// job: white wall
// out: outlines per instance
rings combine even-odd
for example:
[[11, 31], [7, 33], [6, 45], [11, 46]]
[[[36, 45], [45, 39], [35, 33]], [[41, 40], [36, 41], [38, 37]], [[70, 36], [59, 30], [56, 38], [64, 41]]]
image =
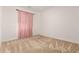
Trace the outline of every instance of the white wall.
[[[16, 9], [18, 9], [26, 11], [33, 13], [35, 13], [34, 19], [33, 22], [34, 22], [33, 26], [34, 24], [33, 29], [35, 28], [35, 31], [34, 29], [35, 32], [33, 32], [34, 35], [37, 34], [38, 30], [37, 26], [38, 28], [37, 21], [38, 23], [37, 19], [38, 21], [37, 16], [38, 14], [34, 12], [21, 7], [14, 7], [10, 6], [12, 7], [8, 6], [10, 7], [3, 7], [2, 12], [2, 19], [3, 17], [2, 22], [2, 41], [6, 41], [16, 39], [18, 38], [18, 18], [17, 14]], [[35, 24], [37, 25], [34, 25]]]
[[17, 22], [16, 15], [16, 11], [15, 7], [3, 7], [2, 12], [3, 10], [2, 15], [3, 19], [2, 20], [2, 41], [7, 40], [13, 39], [17, 38]]
[[1, 45], [1, 38], [2, 40], [1, 33], [1, 27], [2, 23], [1, 25], [2, 17], [2, 7], [0, 7], [0, 47]]
[[[17, 32], [18, 34], [18, 25], [17, 21], [18, 22], [16, 9], [19, 9], [30, 12], [35, 13], [33, 20], [33, 35], [42, 34], [40, 35], [45, 35], [51, 37], [55, 37], [59, 39], [65, 40], [73, 42], [75, 42], [79, 43], [79, 7], [53, 7], [43, 12], [39, 13], [33, 12], [35, 11], [30, 11], [24, 8], [20, 7], [2, 7], [2, 11], [0, 8], [0, 13], [1, 11], [2, 13], [2, 19], [3, 17], [2, 22], [1, 28], [2, 26], [2, 31], [1, 30], [0, 32], [2, 32], [2, 37], [2, 41], [12, 40], [13, 39], [17, 39], [18, 35]], [[0, 14], [1, 16], [1, 13]]]
[[40, 17], [40, 13], [36, 13], [38, 14], [33, 15], [33, 35], [38, 35], [39, 33], [39, 23]]
[[43, 12], [41, 12], [40, 21], [40, 34], [45, 35], [51, 37], [56, 37], [56, 38], [68, 41], [79, 43], [79, 7], [53, 7]]

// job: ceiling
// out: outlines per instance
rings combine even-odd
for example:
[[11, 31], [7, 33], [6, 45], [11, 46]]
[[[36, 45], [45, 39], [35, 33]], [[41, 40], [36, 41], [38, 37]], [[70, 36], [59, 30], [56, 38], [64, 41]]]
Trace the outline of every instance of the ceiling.
[[48, 9], [52, 7], [53, 6], [21, 6], [28, 9], [29, 9], [33, 11], [40, 12]]

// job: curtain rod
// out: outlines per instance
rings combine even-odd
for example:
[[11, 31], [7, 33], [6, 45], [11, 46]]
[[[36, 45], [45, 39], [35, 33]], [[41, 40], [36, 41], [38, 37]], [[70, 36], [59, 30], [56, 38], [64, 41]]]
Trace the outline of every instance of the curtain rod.
[[20, 11], [30, 13], [34, 15], [35, 14], [27, 11], [25, 11], [17, 9], [16, 10], [16, 11]]

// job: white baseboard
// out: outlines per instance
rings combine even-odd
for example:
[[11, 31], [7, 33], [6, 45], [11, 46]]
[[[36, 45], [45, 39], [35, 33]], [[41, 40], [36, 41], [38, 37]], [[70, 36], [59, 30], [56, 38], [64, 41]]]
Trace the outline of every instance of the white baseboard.
[[74, 43], [78, 43], [79, 45], [79, 41], [78, 41], [74, 39], [75, 40], [65, 38], [54, 36], [47, 35], [43, 34], [43, 36], [45, 36], [58, 39], [61, 40], [62, 40]]
[[17, 40], [19, 38], [11, 38], [9, 39], [2, 39], [1, 42], [3, 42], [13, 40]]

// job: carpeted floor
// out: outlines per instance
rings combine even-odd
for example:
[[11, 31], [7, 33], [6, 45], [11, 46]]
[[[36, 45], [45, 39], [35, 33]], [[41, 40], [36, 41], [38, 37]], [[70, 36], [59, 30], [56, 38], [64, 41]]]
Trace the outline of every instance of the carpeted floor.
[[69, 42], [61, 40], [55, 39], [56, 38], [51, 38], [39, 35], [37, 35], [26, 39], [12, 40], [10, 41], [2, 42], [2, 47], [1, 45], [0, 51], [3, 53], [78, 53], [79, 51], [79, 44]]

